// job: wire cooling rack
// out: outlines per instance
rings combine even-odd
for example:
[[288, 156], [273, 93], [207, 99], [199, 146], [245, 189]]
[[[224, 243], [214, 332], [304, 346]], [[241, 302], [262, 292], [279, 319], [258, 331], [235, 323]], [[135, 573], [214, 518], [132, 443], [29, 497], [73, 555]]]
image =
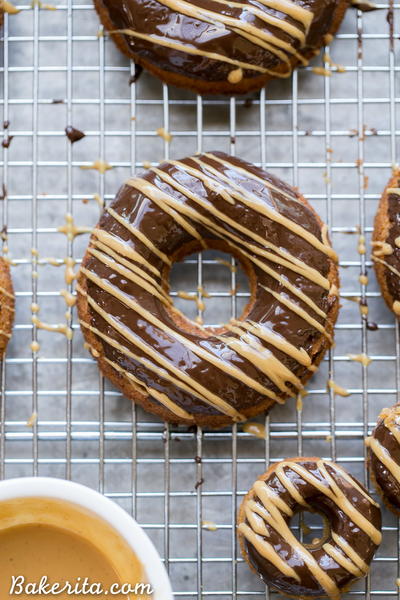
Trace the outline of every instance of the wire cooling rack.
[[[91, 4], [68, 1], [51, 10], [46, 4], [20, 5], [21, 13], [6, 17], [2, 33], [3, 66], [1, 70], [3, 120], [11, 122], [3, 137], [14, 136], [8, 148], [2, 150], [3, 181], [8, 193], [1, 203], [5, 252], [11, 259], [17, 299], [16, 324], [1, 371], [0, 477], [40, 474], [74, 479], [98, 489], [133, 513], [153, 540], [164, 559], [177, 597], [222, 599], [270, 597], [238, 554], [234, 525], [238, 501], [269, 462], [296, 455], [317, 455], [337, 460], [368, 485], [363, 440], [381, 409], [399, 399], [399, 331], [391, 314], [384, 306], [371, 267], [368, 248], [376, 204], [398, 155], [396, 120], [399, 107], [399, 68], [395, 63], [398, 35], [395, 16], [399, 5], [378, 4], [379, 10], [365, 14], [351, 8], [329, 52], [334, 62], [346, 66], [343, 73], [320, 57], [311, 65], [294, 73], [292, 80], [275, 82], [251, 98], [202, 98], [168, 87], [145, 74], [129, 86], [134, 69], [102, 33]], [[60, 289], [72, 291], [73, 285], [65, 282], [65, 257], [76, 260], [75, 271], [87, 242], [87, 234], [71, 239], [58, 230], [69, 212], [79, 227], [94, 226], [100, 210], [94, 196], [109, 202], [124, 179], [150, 161], [187, 155], [202, 149], [221, 149], [253, 161], [300, 187], [329, 225], [334, 245], [340, 256], [342, 308], [336, 331], [336, 344], [309, 385], [302, 409], [292, 400], [265, 417], [266, 441], [243, 432], [241, 425], [215, 432], [171, 427], [136, 409], [99, 376], [96, 365], [85, 349], [75, 315], [69, 316]], [[173, 295], [180, 307], [193, 317], [196, 304], [179, 298], [179, 289], [196, 294], [199, 282], [210, 293], [204, 314], [207, 323], [222, 322], [240, 310], [247, 295], [245, 281], [211, 255], [190, 257], [173, 273]], [[370, 577], [354, 586], [346, 597], [400, 597], [395, 581], [399, 574], [399, 532], [397, 520], [384, 509], [384, 539], [372, 566]], [[46, 323], [72, 326], [74, 339], [32, 326], [31, 303], [40, 305], [39, 318]], [[85, 130], [86, 137], [72, 146], [63, 133], [66, 124]], [[368, 302], [368, 321], [377, 323], [379, 329], [369, 330], [360, 313], [358, 299]], [[101, 158], [114, 168], [103, 174], [85, 169]], [[347, 398], [326, 391], [329, 378], [351, 393]], [[349, 359], [348, 354], [368, 354], [373, 361], [367, 368]], [[331, 77], [321, 77], [311, 70], [315, 65], [331, 69]], [[171, 143], [162, 139], [155, 131], [162, 126], [173, 135]], [[367, 254], [360, 254], [360, 235], [366, 235]], [[358, 275], [368, 270], [369, 285], [361, 286]], [[311, 518], [311, 535], [318, 535], [320, 524]], [[40, 343], [40, 351], [32, 352], [31, 341]]]

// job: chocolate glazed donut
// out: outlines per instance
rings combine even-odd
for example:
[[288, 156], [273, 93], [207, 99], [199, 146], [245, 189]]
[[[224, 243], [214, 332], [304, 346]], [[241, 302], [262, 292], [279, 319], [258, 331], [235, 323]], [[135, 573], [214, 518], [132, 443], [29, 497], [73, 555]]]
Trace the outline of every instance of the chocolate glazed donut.
[[385, 501], [388, 508], [398, 515], [400, 515], [400, 403], [388, 408], [384, 409], [379, 416], [378, 423], [371, 436], [367, 438], [365, 442], [368, 449], [368, 460], [371, 478], [379, 492]]
[[244, 2], [224, 0], [94, 0], [94, 4], [104, 25], [110, 32], [119, 49], [139, 64], [168, 83], [192, 89], [199, 93], [213, 93], [240, 94], [261, 88], [268, 79], [275, 77], [288, 77], [297, 64], [308, 64], [308, 59], [318, 52], [322, 45], [329, 43], [339, 27], [349, 3], [348, 0], [248, 0]]
[[12, 328], [14, 320], [15, 304], [15, 296], [11, 276], [9, 262], [2, 257], [0, 257], [0, 358], [2, 358], [6, 350], [10, 337], [11, 339]]
[[[332, 600], [339, 600], [341, 594], [357, 579], [366, 575], [373, 556], [381, 541], [381, 514], [379, 506], [369, 495], [362, 485], [341, 467], [332, 462], [313, 457], [309, 458], [299, 457], [285, 460], [270, 467], [267, 472], [258, 479], [244, 499], [239, 512], [238, 525], [239, 540], [244, 558], [265, 583], [281, 593], [302, 599], [328, 597]], [[325, 532], [322, 538], [309, 545], [302, 544], [290, 529], [290, 520], [299, 511], [317, 512], [324, 516]]]
[[[84, 335], [103, 372], [129, 397], [151, 412], [175, 423], [196, 424], [218, 427], [253, 416], [301, 392], [304, 384], [315, 370], [332, 338], [332, 332], [338, 309], [336, 256], [328, 241], [326, 227], [299, 193], [281, 181], [250, 164], [219, 152], [212, 152], [176, 161], [171, 160], [149, 170], [142, 176], [130, 180], [120, 189], [114, 202], [105, 211], [93, 233], [81, 268], [78, 285], [78, 309]], [[167, 291], [169, 271], [173, 262], [195, 251], [208, 248], [220, 249], [236, 256], [248, 274], [252, 294], [242, 316], [217, 329], [203, 327], [187, 320], [173, 305]]]
[[382, 292], [382, 294], [389, 308], [395, 313], [397, 317], [400, 317], [400, 171], [396, 171], [384, 191], [379, 204], [375, 219], [372, 245], [373, 245], [372, 259], [374, 263], [375, 270]]

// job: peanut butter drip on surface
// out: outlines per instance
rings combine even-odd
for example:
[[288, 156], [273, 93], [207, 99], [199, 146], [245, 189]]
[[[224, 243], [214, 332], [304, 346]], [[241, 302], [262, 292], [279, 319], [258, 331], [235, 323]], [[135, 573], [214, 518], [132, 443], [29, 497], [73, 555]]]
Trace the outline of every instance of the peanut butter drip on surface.
[[93, 229], [89, 227], [80, 227], [76, 226], [74, 220], [73, 216], [68, 212], [65, 216], [65, 225], [58, 227], [58, 232], [65, 234], [69, 240], [73, 240], [76, 236], [81, 235], [85, 233], [90, 233]]
[[267, 439], [267, 435], [265, 427], [263, 424], [255, 422], [248, 422], [243, 425], [242, 429], [244, 433], [247, 433], [261, 439]]
[[327, 384], [328, 388], [333, 390], [334, 394], [341, 395], [339, 396], [345, 397], [350, 395], [350, 392], [344, 388], [337, 384], [332, 380], [328, 380]]
[[[313, 13], [289, 0], [263, 0], [259, 3], [268, 9], [272, 9], [292, 18], [295, 22], [276, 16], [269, 11], [249, 3], [245, 4], [231, 0], [214, 0], [221, 6], [221, 10], [213, 10], [199, 6], [185, 0], [160, 0], [161, 4], [175, 13], [184, 15], [194, 20], [204, 22], [216, 27], [222, 31], [232, 32], [250, 42], [254, 45], [270, 52], [286, 65], [286, 71], [282, 73], [253, 64], [230, 58], [226, 55], [204, 50], [200, 47], [169, 37], [144, 33], [131, 29], [122, 29], [117, 32], [179, 51], [230, 64], [235, 68], [227, 74], [229, 83], [236, 84], [242, 80], [246, 69], [280, 77], [288, 77], [291, 71], [290, 60], [293, 56], [304, 65], [308, 62], [295, 47], [304, 48], [306, 41], [306, 37], [312, 21]], [[282, 37], [265, 30], [263, 24], [281, 32]], [[237, 17], [226, 14], [233, 9], [241, 9], [241, 15]], [[290, 41], [284, 41], [289, 37]]]
[[[295, 536], [290, 528], [290, 519], [299, 508], [310, 509], [299, 489], [306, 489], [297, 485], [300, 480], [311, 487], [310, 498], [321, 494], [335, 504], [348, 521], [355, 525], [377, 546], [381, 540], [381, 534], [367, 516], [367, 512], [361, 513], [354, 502], [347, 484], [351, 484], [357, 493], [369, 501], [371, 507], [376, 504], [362, 488], [343, 470], [332, 462], [319, 459], [284, 460], [277, 465], [266, 480], [257, 480], [242, 506], [244, 517], [238, 528], [240, 533], [255, 550], [285, 576], [293, 579], [301, 585], [301, 569], [307, 569], [323, 589], [326, 595], [332, 600], [339, 600], [341, 593], [335, 580], [323, 566], [324, 562], [323, 555], [317, 559], [312, 547], [304, 546]], [[346, 539], [331, 531], [327, 540], [321, 548], [344, 569], [356, 577], [364, 576], [368, 570], [368, 566]], [[272, 484], [275, 475], [285, 490], [285, 499], [289, 494], [290, 506]], [[295, 560], [284, 560], [284, 556], [294, 556]], [[272, 534], [274, 540], [279, 542], [272, 544]], [[312, 471], [307, 466], [311, 463]], [[321, 540], [315, 540], [317, 545]], [[335, 477], [331, 474], [333, 470]]]
[[101, 159], [97, 159], [90, 165], [82, 165], [79, 167], [83, 170], [95, 170], [99, 171], [100, 174], [104, 174], [107, 171], [112, 169], [113, 168], [110, 164], [105, 161]]
[[[160, 318], [156, 305], [163, 306], [172, 319], [179, 313], [171, 304], [163, 276], [164, 270], [170, 267], [172, 262], [161, 237], [153, 236], [134, 212], [130, 214], [119, 201], [105, 209], [103, 218], [108, 220], [107, 230], [95, 227], [87, 255], [80, 272], [88, 285], [88, 294], [80, 284], [77, 291], [86, 297], [91, 314], [107, 323], [106, 331], [87, 322], [88, 329], [105, 344], [124, 354], [128, 350], [134, 362], [139, 362], [153, 373], [159, 372], [162, 378], [236, 421], [246, 420], [242, 412], [225, 400], [222, 392], [214, 393], [201, 384], [196, 375], [187, 373], [175, 364], [171, 354], [163, 349], [164, 342], [179, 350], [185, 357], [182, 364], [203, 361], [210, 373], [215, 370], [228, 378], [269, 400], [278, 402], [302, 389], [301, 381], [285, 363], [290, 361], [312, 371], [312, 357], [305, 348], [291, 342], [284, 328], [276, 332], [269, 322], [259, 323], [251, 319], [234, 319], [224, 327], [223, 334], [210, 336], [209, 330], [199, 324], [199, 335], [204, 337], [204, 343], [199, 343], [181, 327], [172, 327], [170, 319]], [[153, 167], [144, 176], [129, 180], [121, 193], [130, 198], [141, 198], [144, 212], [150, 210], [186, 238], [206, 247], [206, 233], [226, 243], [234, 255], [241, 257], [271, 281], [271, 287], [260, 285], [257, 293], [262, 294], [274, 305], [280, 303], [281, 311], [300, 323], [299, 327], [312, 327], [317, 336], [322, 335], [331, 341], [325, 307], [319, 300], [322, 294], [334, 296], [330, 279], [313, 266], [313, 261], [304, 261], [294, 245], [271, 242], [265, 234], [233, 217], [237, 206], [258, 221], [262, 218], [281, 229], [289, 240], [296, 237], [323, 261], [335, 260], [336, 256], [329, 244], [326, 228], [321, 231], [321, 238], [297, 221], [290, 219], [275, 207], [274, 198], [277, 194], [288, 203], [300, 203], [294, 190], [268, 177], [264, 179], [246, 168], [244, 163], [210, 153], [182, 161], [169, 161], [160, 167]], [[155, 398], [155, 386], [134, 381], [127, 366], [122, 371], [115, 357], [110, 364], [119, 374], [140, 389]], [[199, 312], [205, 309], [203, 298], [208, 294], [200, 287], [195, 295], [180, 290], [177, 296], [196, 302]], [[114, 308], [119, 305], [140, 322], [140, 328], [119, 320]], [[186, 419], [192, 410], [169, 397], [169, 410]], [[163, 345], [149, 341], [148, 332], [163, 340]], [[306, 293], [299, 284], [302, 278], [307, 280]], [[120, 349], [120, 335], [125, 340], [124, 349]], [[98, 302], [96, 290], [101, 290], [102, 300]], [[312, 298], [309, 288], [318, 290]], [[134, 376], [140, 380], [140, 373], [131, 371]], [[166, 406], [166, 400], [160, 396], [158, 400]], [[105, 310], [109, 303], [114, 307], [111, 311]], [[246, 177], [251, 181], [248, 188], [244, 181]], [[116, 346], [114, 334], [119, 341]]]
[[360, 354], [349, 354], [348, 356], [350, 360], [355, 361], [361, 363], [363, 366], [367, 367], [372, 361], [372, 359], [364, 353]]
[[0, 11], [3, 11], [9, 14], [16, 14], [20, 12], [20, 9], [19, 9], [13, 4], [7, 0], [0, 0]]

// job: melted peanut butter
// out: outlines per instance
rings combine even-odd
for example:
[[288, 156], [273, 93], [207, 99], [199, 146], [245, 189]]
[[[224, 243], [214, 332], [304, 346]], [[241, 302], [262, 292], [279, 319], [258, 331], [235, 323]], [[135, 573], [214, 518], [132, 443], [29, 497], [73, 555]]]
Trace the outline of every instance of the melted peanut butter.
[[80, 169], [85, 170], [95, 170], [99, 171], [99, 173], [103, 174], [107, 171], [112, 169], [113, 168], [110, 164], [105, 161], [101, 159], [98, 159], [95, 161], [90, 165], [82, 165], [81, 164]]
[[[104, 590], [108, 590], [112, 584], [130, 583], [133, 587], [136, 583], [145, 583], [143, 569], [133, 552], [114, 529], [95, 515], [70, 503], [48, 498], [29, 497], [0, 502], [0, 542], [1, 546], [0, 561], [0, 596], [6, 599], [12, 580], [12, 576], [23, 576], [26, 582], [38, 584], [43, 576], [47, 576], [49, 584], [58, 583], [62, 586], [69, 582], [73, 586], [87, 577], [89, 582], [102, 584]], [[125, 595], [115, 595], [118, 600], [149, 597], [142, 594], [137, 595], [133, 594]], [[72, 597], [66, 591], [56, 596], [62, 600], [66, 600]], [[30, 595], [24, 593], [17, 596], [25, 600], [29, 600]], [[105, 598], [108, 594], [101, 594], [96, 597]]]
[[350, 392], [344, 388], [335, 383], [333, 380], [328, 380], [327, 384], [329, 389], [332, 389], [334, 393], [343, 397], [349, 396]]
[[266, 439], [267, 437], [266, 428], [265, 430], [265, 425], [255, 422], [248, 422], [243, 425], [242, 429], [244, 433], [247, 433], [261, 439]]

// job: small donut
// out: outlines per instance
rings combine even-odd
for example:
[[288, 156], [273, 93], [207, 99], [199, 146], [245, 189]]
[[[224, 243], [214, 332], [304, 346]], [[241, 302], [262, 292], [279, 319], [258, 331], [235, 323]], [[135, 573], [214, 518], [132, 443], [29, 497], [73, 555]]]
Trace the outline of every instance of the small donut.
[[[313, 457], [298, 457], [285, 460], [273, 465], [255, 483], [242, 502], [238, 519], [238, 534], [242, 552], [251, 569], [259, 575], [265, 584], [278, 591], [291, 597], [306, 599], [325, 597], [335, 600], [357, 579], [365, 576], [369, 569], [369, 565], [381, 541], [381, 512], [379, 506], [360, 483], [345, 470], [333, 462]], [[296, 537], [290, 527], [291, 518], [300, 511], [320, 513], [324, 518], [325, 530], [322, 538], [310, 544], [303, 544]]]
[[13, 323], [14, 319], [15, 301], [14, 291], [10, 271], [9, 262], [2, 257], [0, 257], [0, 358], [4, 355], [8, 343], [11, 336]]
[[316, 54], [323, 45], [330, 42], [339, 27], [349, 3], [348, 0], [250, 0], [243, 2], [228, 0], [154, 0], [150, 2], [142, 0], [93, 0], [104, 27], [109, 30], [119, 49], [137, 63], [167, 83], [191, 89], [198, 93], [213, 93], [240, 94], [259, 89], [271, 78], [289, 77], [294, 66], [307, 64], [309, 59]]
[[370, 437], [367, 438], [365, 442], [368, 449], [368, 462], [372, 480], [377, 490], [384, 499], [386, 504], [395, 514], [400, 515], [400, 403], [388, 408], [386, 408], [380, 413], [377, 424]]
[[[84, 335], [103, 372], [125, 394], [148, 410], [171, 422], [219, 427], [246, 419], [300, 392], [332, 341], [332, 332], [338, 309], [336, 258], [327, 238], [326, 228], [304, 198], [294, 189], [253, 165], [218, 151], [166, 162], [125, 183], [111, 205], [105, 211], [93, 233], [80, 271], [78, 290], [78, 311]], [[241, 262], [250, 280], [251, 298], [242, 315], [220, 328], [207, 328], [186, 319], [173, 305], [168, 293], [168, 276], [172, 264], [186, 255], [208, 248], [229, 252]]]
[[383, 297], [390, 309], [394, 312], [397, 317], [400, 317], [400, 171], [396, 171], [386, 187], [381, 197], [375, 219], [372, 243], [373, 247], [372, 257], [378, 281], [380, 285]]

